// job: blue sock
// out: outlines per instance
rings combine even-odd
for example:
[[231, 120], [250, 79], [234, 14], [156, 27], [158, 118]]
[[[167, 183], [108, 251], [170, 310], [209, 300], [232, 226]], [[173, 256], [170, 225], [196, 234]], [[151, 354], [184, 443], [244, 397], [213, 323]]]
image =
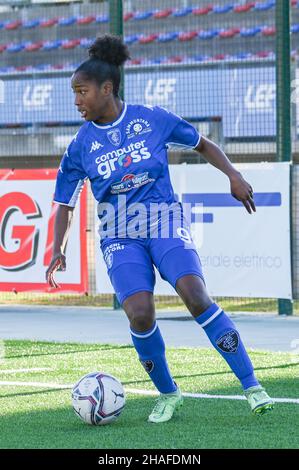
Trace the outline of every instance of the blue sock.
[[203, 328], [213, 345], [226, 361], [241, 383], [244, 390], [259, 384], [254, 374], [253, 366], [244, 346], [237, 330], [234, 324], [221, 308], [214, 302], [208, 309], [197, 317], [196, 320]]
[[165, 344], [161, 335], [157, 322], [155, 322], [151, 329], [144, 332], [137, 332], [131, 328], [132, 341], [139, 356], [140, 361], [153, 382], [160, 393], [170, 393], [175, 391], [177, 387], [172, 378], [167, 363], [165, 353]]

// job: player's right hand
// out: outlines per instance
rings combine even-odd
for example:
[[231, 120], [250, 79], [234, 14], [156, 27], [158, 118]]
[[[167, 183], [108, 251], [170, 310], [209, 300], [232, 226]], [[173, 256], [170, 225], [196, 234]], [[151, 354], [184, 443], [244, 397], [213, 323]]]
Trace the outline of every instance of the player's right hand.
[[60, 267], [62, 271], [65, 271], [66, 267], [66, 259], [64, 254], [60, 253], [55, 255], [54, 255], [48, 268], [46, 272], [46, 280], [49, 285], [53, 288], [57, 288], [61, 287], [55, 282], [54, 275], [56, 271], [57, 271]]

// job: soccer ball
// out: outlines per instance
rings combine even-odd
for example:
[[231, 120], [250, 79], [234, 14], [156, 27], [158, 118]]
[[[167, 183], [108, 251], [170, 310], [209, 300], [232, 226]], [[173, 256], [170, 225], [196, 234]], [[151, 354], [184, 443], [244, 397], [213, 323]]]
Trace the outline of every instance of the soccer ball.
[[125, 405], [125, 396], [122, 384], [112, 375], [100, 372], [95, 372], [83, 376], [74, 386], [72, 392], [72, 404], [75, 414], [86, 423], [93, 425], [102, 425], [110, 423], [116, 419], [121, 413]]

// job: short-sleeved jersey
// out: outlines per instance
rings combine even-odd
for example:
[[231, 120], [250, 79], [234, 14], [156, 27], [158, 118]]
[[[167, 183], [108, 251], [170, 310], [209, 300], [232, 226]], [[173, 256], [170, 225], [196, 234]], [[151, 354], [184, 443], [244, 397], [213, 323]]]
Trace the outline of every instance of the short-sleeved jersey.
[[[115, 121], [105, 125], [99, 125], [92, 121], [84, 123], [68, 147], [63, 157], [57, 177], [54, 201], [58, 203], [74, 207], [86, 178], [90, 180], [93, 194], [98, 203], [113, 205], [115, 218], [117, 219], [121, 200], [128, 207], [137, 203], [142, 203], [148, 209], [151, 203], [165, 203], [170, 205], [176, 201], [169, 173], [167, 153], [168, 144], [174, 143], [195, 148], [199, 143], [201, 137], [193, 126], [178, 116], [160, 107], [151, 107], [139, 105], [128, 105], [124, 103], [123, 111]], [[103, 215], [100, 211], [99, 218]]]

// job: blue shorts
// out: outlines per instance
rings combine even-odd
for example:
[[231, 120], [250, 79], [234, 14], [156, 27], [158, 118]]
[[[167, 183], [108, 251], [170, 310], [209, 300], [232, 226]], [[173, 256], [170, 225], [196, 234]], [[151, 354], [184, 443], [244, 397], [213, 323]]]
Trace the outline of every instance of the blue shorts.
[[193, 274], [199, 276], [204, 280], [201, 263], [194, 244], [189, 234], [189, 241], [186, 245], [186, 238], [115, 238], [102, 241], [101, 246], [108, 273], [119, 303], [122, 304], [127, 297], [141, 291], [146, 291], [153, 292], [155, 284], [155, 276], [154, 267], [155, 265], [162, 278], [167, 281], [175, 288], [177, 280], [184, 275]]

